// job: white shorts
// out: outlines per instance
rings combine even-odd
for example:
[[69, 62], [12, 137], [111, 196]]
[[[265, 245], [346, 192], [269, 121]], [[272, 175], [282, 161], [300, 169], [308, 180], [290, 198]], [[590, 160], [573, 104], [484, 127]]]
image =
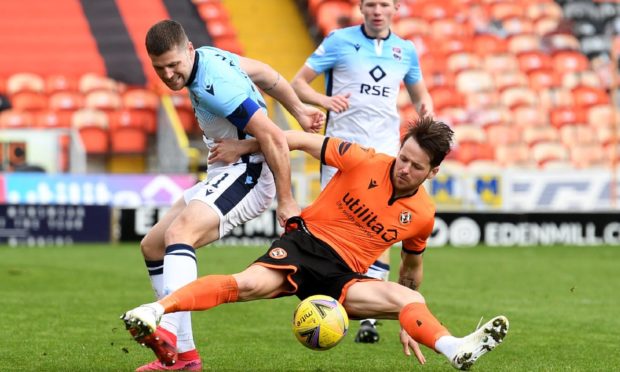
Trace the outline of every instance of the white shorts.
[[266, 163], [239, 163], [217, 169], [209, 172], [206, 180], [198, 183], [184, 192], [184, 199], [187, 205], [191, 200], [199, 200], [210, 206], [220, 216], [220, 224], [219, 228], [220, 238], [226, 235], [234, 228], [260, 215], [271, 205], [276, 193], [274, 178]]
[[323, 164], [321, 164], [320, 172], [321, 186], [321, 190], [325, 189], [326, 186], [336, 173], [337, 173], [338, 169], [334, 167]]

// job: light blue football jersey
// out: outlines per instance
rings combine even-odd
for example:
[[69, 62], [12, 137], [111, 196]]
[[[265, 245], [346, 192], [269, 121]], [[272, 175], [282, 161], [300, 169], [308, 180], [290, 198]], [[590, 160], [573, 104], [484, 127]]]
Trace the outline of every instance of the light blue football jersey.
[[372, 148], [395, 157], [400, 146], [399, 139], [400, 119], [397, 107], [397, 99], [401, 81], [411, 85], [422, 79], [417, 52], [412, 42], [405, 40], [390, 32], [386, 39], [376, 39], [366, 35], [362, 26], [355, 26], [333, 31], [325, 38], [321, 44], [307, 60], [306, 65], [317, 73], [326, 73], [326, 92], [328, 96], [351, 94], [349, 98], [349, 109], [341, 113], [329, 112], [326, 128], [326, 135], [340, 138]]
[[[243, 131], [252, 114], [259, 109], [267, 113], [265, 102], [260, 92], [248, 76], [239, 66], [239, 57], [232, 53], [213, 47], [202, 47], [196, 49], [194, 65], [187, 86], [196, 117], [204, 135], [205, 142], [209, 148], [214, 144], [213, 139], [225, 138], [242, 139], [251, 137]], [[263, 155], [254, 153], [250, 158], [251, 162], [263, 161]]]

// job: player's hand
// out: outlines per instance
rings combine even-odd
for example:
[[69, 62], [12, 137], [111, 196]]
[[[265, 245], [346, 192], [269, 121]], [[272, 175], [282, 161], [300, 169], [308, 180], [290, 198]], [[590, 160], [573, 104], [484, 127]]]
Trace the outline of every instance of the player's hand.
[[279, 223], [281, 227], [284, 227], [287, 220], [294, 216], [299, 216], [301, 212], [300, 208], [294, 199], [291, 199], [283, 201], [278, 201], [278, 204], [276, 212], [277, 218]]
[[327, 109], [334, 112], [339, 113], [346, 111], [349, 107], [349, 98], [352, 93], [348, 93], [344, 95], [339, 95], [327, 97], [327, 101], [323, 106]]
[[240, 141], [232, 139], [217, 139], [214, 141], [216, 145], [210, 148], [208, 157], [207, 161], [209, 165], [216, 162], [223, 162], [229, 164], [237, 162], [242, 155], [240, 146], [238, 146]]
[[300, 124], [304, 131], [312, 133], [319, 133], [322, 129], [325, 122], [326, 117], [324, 112], [315, 107], [311, 106], [305, 105], [304, 111], [296, 118]]
[[420, 349], [419, 344], [403, 329], [401, 329], [400, 334], [400, 341], [403, 346], [403, 351], [406, 356], [411, 356], [411, 350], [413, 350], [416, 357], [421, 364], [425, 364], [426, 360]]

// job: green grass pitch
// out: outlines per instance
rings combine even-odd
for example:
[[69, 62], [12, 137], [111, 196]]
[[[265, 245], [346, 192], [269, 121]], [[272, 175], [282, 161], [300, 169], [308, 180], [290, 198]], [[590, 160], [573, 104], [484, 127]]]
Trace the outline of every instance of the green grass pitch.
[[[509, 317], [511, 327], [504, 344], [473, 366], [477, 371], [620, 371], [620, 247], [557, 247], [491, 248], [430, 248], [425, 255], [425, 276], [421, 291], [435, 315], [457, 336], [472, 332], [482, 315], [487, 320], [498, 313]], [[139, 250], [135, 244], [32, 248], [0, 248], [0, 371], [130, 371], [154, 358], [151, 351], [136, 344], [125, 330], [118, 316], [125, 310], [154, 299]], [[380, 328], [381, 342], [372, 346], [353, 343], [359, 322], [352, 322], [349, 333], [340, 345], [329, 351], [317, 352], [308, 350], [296, 341], [290, 329], [290, 322], [297, 298], [224, 305], [209, 311], [194, 314], [194, 335], [206, 369], [212, 371], [452, 371], [444, 357], [424, 348], [428, 363], [424, 366], [402, 354], [396, 321], [384, 321]], [[239, 272], [266, 248], [211, 247], [198, 250], [199, 274]], [[392, 252], [392, 279], [396, 276], [398, 268], [398, 249]]]

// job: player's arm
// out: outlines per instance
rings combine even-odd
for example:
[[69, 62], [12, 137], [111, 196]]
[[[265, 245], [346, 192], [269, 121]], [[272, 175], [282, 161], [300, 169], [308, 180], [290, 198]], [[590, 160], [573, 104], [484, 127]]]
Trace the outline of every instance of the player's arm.
[[412, 103], [416, 109], [417, 113], [421, 116], [427, 115], [432, 116], [434, 115], [434, 110], [432, 98], [425, 84], [424, 80], [420, 79], [416, 83], [410, 84], [405, 84], [407, 90], [410, 97]]
[[342, 95], [330, 96], [317, 92], [310, 84], [319, 74], [307, 65], [303, 65], [292, 80], [291, 85], [299, 97], [303, 102], [320, 106], [328, 110], [340, 113], [349, 108], [349, 100], [350, 94]]
[[[258, 152], [262, 150], [260, 143], [254, 138], [242, 140], [224, 139], [226, 140], [216, 140], [216, 146], [209, 152], [208, 163], [218, 162], [233, 163], [239, 159], [241, 155]], [[284, 132], [290, 150], [300, 150], [305, 152], [318, 159], [320, 159], [321, 150], [325, 139], [325, 137], [321, 135], [292, 130]]]
[[296, 119], [305, 131], [318, 132], [323, 126], [325, 119], [325, 114], [316, 108], [305, 105], [299, 98], [289, 83], [279, 73], [266, 63], [252, 59], [243, 57], [239, 57], [240, 66], [248, 75], [253, 82], [267, 94], [280, 102]]
[[423, 278], [423, 254], [408, 253], [404, 249], [401, 253], [401, 262], [400, 266], [398, 283], [414, 290], [418, 291]]
[[245, 127], [245, 131], [255, 137], [262, 152], [274, 176], [276, 187], [278, 206], [277, 212], [279, 221], [282, 227], [286, 219], [299, 214], [300, 210], [293, 198], [291, 186], [291, 174], [289, 152], [286, 137], [282, 130], [273, 123], [262, 110], [257, 110], [252, 116]]

